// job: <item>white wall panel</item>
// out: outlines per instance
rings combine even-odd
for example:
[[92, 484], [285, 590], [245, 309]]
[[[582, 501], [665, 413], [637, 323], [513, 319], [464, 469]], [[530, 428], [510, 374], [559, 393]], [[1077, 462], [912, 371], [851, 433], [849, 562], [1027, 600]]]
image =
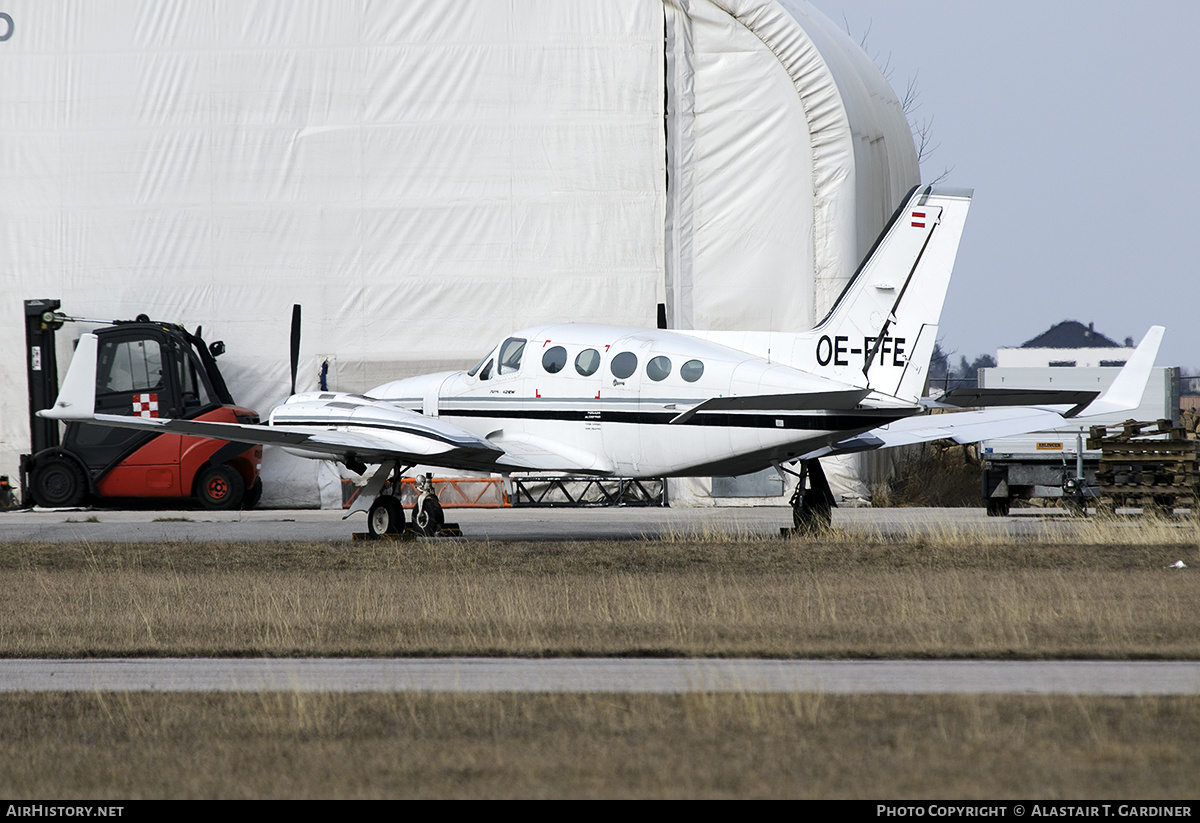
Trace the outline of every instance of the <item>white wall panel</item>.
[[[236, 398], [265, 412], [286, 393], [288, 324], [293, 301], [306, 308], [301, 385], [312, 388], [321, 359], [331, 357], [331, 385], [353, 391], [435, 366], [466, 365], [511, 326], [558, 319], [577, 310], [581, 319], [637, 324], [652, 322], [662, 273], [662, 6], [637, 0], [580, 3], [437, 0], [422, 3], [158, 0], [144, 2], [15, 0], [4, 8], [14, 18], [14, 36], [0, 45], [5, 83], [0, 84], [0, 315], [10, 351], [21, 354], [21, 299], [59, 296], [66, 312], [123, 319], [139, 313], [204, 326], [209, 339], [223, 338], [229, 350], [221, 362]], [[23, 354], [0, 363], [0, 380], [23, 389], [5, 395], [0, 430], [0, 473], [16, 474], [16, 455], [27, 448]], [[315, 467], [270, 458], [266, 502], [315, 501]], [[60, 361], [68, 362], [73, 328], [60, 332]]]

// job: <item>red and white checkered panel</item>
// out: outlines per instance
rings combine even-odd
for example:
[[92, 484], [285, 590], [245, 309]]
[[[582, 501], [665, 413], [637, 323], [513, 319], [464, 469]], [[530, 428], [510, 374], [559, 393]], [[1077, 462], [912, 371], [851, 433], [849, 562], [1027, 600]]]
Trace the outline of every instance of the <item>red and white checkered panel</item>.
[[155, 418], [159, 417], [159, 412], [158, 397], [157, 393], [133, 394], [132, 407], [134, 415], [146, 418]]

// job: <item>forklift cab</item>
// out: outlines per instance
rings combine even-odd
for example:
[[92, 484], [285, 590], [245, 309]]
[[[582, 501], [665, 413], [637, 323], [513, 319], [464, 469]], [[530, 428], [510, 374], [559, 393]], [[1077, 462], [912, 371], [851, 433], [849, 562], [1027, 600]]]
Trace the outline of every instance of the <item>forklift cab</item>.
[[[150, 324], [123, 324], [96, 332], [98, 339], [95, 409], [96, 413], [149, 417], [189, 418], [204, 408], [220, 404], [204, 369], [191, 345], [183, 345], [179, 331]], [[101, 470], [123, 457], [135, 444], [148, 442], [153, 436], [134, 430], [74, 423], [66, 425], [63, 446], [81, 457], [89, 470]]]
[[[30, 494], [36, 504], [48, 507], [79, 506], [89, 498], [194, 498], [207, 508], [226, 509], [255, 506], [262, 493], [260, 445], [69, 422], [59, 445], [50, 444], [23, 461], [23, 476], [28, 472]], [[142, 316], [135, 320], [96, 329], [97, 353], [95, 413], [193, 419], [235, 423], [258, 423], [258, 413], [235, 405], [213, 358], [224, 350], [222, 344], [205, 345], [198, 328], [194, 335], [178, 325], [153, 322]]]

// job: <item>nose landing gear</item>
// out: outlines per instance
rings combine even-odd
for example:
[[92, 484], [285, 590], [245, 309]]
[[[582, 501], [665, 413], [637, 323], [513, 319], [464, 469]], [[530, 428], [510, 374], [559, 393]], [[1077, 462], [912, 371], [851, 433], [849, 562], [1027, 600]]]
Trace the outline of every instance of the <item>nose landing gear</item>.
[[368, 509], [368, 530], [371, 537], [411, 535], [432, 536], [457, 532], [457, 527], [447, 526], [442, 508], [431, 475], [427, 474], [416, 479], [417, 499], [413, 507], [411, 527], [407, 522], [400, 495], [402, 477], [398, 475], [386, 483]]

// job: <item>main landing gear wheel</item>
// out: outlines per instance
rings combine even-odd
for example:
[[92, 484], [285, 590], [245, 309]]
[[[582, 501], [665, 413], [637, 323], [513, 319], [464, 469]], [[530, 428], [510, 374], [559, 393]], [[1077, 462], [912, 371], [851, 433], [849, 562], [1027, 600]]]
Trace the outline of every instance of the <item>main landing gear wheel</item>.
[[390, 495], [380, 495], [372, 504], [368, 512], [368, 529], [370, 534], [376, 537], [386, 534], [398, 534], [403, 531], [405, 523], [405, 515], [399, 499]]
[[1010, 509], [1010, 500], [1006, 497], [997, 498], [993, 497], [986, 500], [986, 512], [988, 517], [1004, 517], [1009, 515]]
[[82, 470], [79, 465], [69, 458], [59, 456], [40, 460], [33, 473], [31, 492], [37, 505], [49, 508], [76, 507], [82, 505], [87, 495], [87, 484]]
[[213, 510], [235, 510], [241, 505], [245, 491], [245, 484], [240, 474], [229, 465], [208, 466], [196, 480], [195, 495], [203, 507]]
[[[818, 460], [812, 459], [803, 462], [797, 485], [790, 502], [793, 510], [793, 525], [796, 532], [803, 534], [818, 534], [830, 529], [832, 520], [832, 508], [835, 504], [832, 492]], [[804, 488], [807, 480], [810, 488]]]
[[445, 523], [444, 515], [439, 502], [435, 497], [426, 500], [423, 506], [419, 505], [413, 510], [413, 525], [417, 532], [426, 536], [435, 536]]
[[831, 507], [824, 495], [813, 489], [809, 489], [804, 492], [797, 504], [793, 503], [793, 523], [796, 530], [808, 534], [816, 534], [827, 530], [831, 527], [832, 517]]

